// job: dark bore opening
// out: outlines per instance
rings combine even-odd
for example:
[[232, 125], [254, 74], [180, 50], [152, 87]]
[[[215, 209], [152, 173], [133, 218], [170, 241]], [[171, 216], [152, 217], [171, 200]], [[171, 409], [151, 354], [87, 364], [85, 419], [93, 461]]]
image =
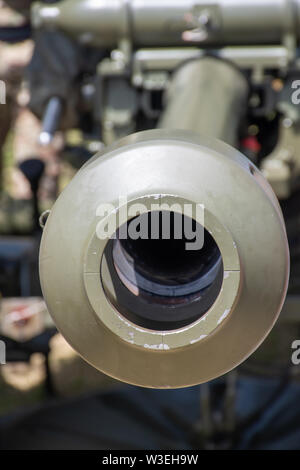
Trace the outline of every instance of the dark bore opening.
[[141, 215], [129, 221], [117, 231], [115, 239], [111, 239], [106, 247], [105, 255], [114, 289], [114, 295], [106, 289], [106, 293], [119, 312], [129, 320], [140, 326], [160, 331], [178, 329], [195, 321], [205, 314], [215, 301], [220, 291], [223, 280], [223, 267], [222, 258], [218, 247], [212, 236], [196, 221], [184, 215], [172, 212], [162, 211], [157, 211]]

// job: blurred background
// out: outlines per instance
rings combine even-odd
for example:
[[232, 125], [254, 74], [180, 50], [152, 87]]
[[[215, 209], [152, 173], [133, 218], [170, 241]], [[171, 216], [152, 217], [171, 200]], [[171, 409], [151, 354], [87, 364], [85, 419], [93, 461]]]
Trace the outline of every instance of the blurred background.
[[[54, 203], [57, 197], [82, 165], [103, 146], [103, 136], [95, 124], [89, 101], [97, 65], [109, 52], [91, 48], [82, 53], [72, 40], [58, 33], [44, 34], [34, 31], [30, 21], [30, 0], [0, 1], [0, 79], [6, 86], [5, 104], [0, 105], [0, 335], [6, 346], [6, 364], [0, 365], [0, 449], [300, 449], [300, 367], [292, 363], [292, 343], [300, 337], [298, 300], [299, 290], [299, 190], [281, 202], [287, 224], [292, 256], [291, 298], [286, 304], [280, 321], [262, 347], [240, 368], [209, 384], [181, 390], [148, 390], [122, 384], [93, 369], [78, 356], [57, 331], [49, 315], [41, 293], [38, 271], [38, 252], [42, 232], [39, 219]], [[246, 123], [241, 146], [246, 154], [257, 163], [274, 149], [278, 140], [280, 113], [270, 110], [266, 118], [258, 113]], [[57, 89], [64, 93], [70, 109], [65, 110], [64, 126], [54, 132], [51, 140], [45, 129], [45, 97], [57, 96]], [[155, 126], [162, 104], [162, 92], [158, 89], [147, 103], [148, 115], [141, 113], [134, 129], [131, 121], [119, 119], [123, 134]], [[277, 75], [268, 85], [274, 94], [282, 92], [283, 82]], [[86, 101], [78, 103], [72, 94], [80, 82]], [[253, 97], [253, 108], [260, 106]], [[145, 94], [144, 101], [150, 98]]]

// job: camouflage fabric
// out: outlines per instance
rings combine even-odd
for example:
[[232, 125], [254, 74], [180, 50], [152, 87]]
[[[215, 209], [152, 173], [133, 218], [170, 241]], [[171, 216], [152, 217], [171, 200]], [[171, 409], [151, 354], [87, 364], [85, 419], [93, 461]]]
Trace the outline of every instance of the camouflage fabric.
[[30, 8], [33, 2], [33, 0], [2, 0], [4, 4], [14, 11], [15, 12], [19, 12], [23, 17], [28, 18], [30, 17]]
[[[5, 104], [0, 104], [0, 187], [2, 186], [3, 180], [2, 170], [3, 164], [3, 147], [13, 123], [17, 119], [18, 111], [18, 95], [22, 82], [25, 68], [31, 60], [33, 49], [33, 43], [30, 39], [21, 43], [13, 44], [8, 44], [0, 41], [0, 79], [5, 83], [6, 95]], [[21, 26], [26, 20], [24, 16], [8, 7], [6, 3], [0, 0], [0, 27], [15, 26]]]

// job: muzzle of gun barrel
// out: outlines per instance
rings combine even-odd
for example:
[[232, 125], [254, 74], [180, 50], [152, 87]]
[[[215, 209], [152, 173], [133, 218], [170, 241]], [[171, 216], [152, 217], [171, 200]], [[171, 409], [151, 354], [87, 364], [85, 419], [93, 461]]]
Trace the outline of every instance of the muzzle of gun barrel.
[[96, 156], [80, 170], [55, 204], [45, 226], [40, 253], [40, 276], [45, 300], [58, 328], [78, 353], [96, 368], [119, 380], [145, 387], [174, 388], [194, 385], [218, 377], [238, 365], [258, 347], [272, 328], [279, 314], [286, 295], [289, 269], [289, 253], [284, 223], [279, 205], [270, 187], [255, 166], [236, 150], [224, 143], [183, 130], [162, 129], [143, 132], [129, 136]]

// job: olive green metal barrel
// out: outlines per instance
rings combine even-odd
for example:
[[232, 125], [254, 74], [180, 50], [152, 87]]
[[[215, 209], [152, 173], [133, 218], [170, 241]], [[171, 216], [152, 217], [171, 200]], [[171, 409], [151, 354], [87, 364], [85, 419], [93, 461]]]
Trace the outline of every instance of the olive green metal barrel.
[[[40, 274], [43, 293], [49, 310], [58, 328], [75, 350], [93, 366], [111, 376], [134, 385], [156, 388], [172, 388], [190, 386], [213, 379], [227, 372], [245, 360], [262, 342], [272, 328], [281, 310], [286, 295], [289, 271], [289, 254], [284, 222], [274, 193], [257, 169], [236, 150], [224, 143], [185, 131], [163, 129], [144, 132], [130, 136], [97, 155], [81, 169], [56, 202], [45, 225], [40, 254]], [[176, 215], [184, 207], [201, 209], [193, 214], [193, 221], [203, 227], [204, 245], [195, 251], [189, 251], [179, 239], [151, 239], [121, 238], [120, 234], [132, 221], [140, 224], [158, 211]]]
[[248, 84], [243, 74], [235, 67], [229, 63], [209, 57], [203, 59], [191, 61], [181, 66], [174, 76], [167, 93], [166, 107], [159, 124], [159, 128], [189, 130], [204, 136], [217, 138], [229, 144], [236, 146], [240, 124], [247, 108]]
[[300, 34], [300, 0], [218, 0], [211, 2], [196, 0], [100, 0], [96, 1], [84, 0], [64, 0], [54, 5], [48, 5], [38, 4], [34, 6], [33, 15], [33, 22], [35, 26], [52, 27], [58, 28], [76, 37], [82, 42], [111, 48], [116, 47], [121, 40], [128, 39], [136, 46], [177, 46], [193, 42], [205, 45], [248, 44], [281, 44], [286, 34], [294, 34], [299, 40]]

